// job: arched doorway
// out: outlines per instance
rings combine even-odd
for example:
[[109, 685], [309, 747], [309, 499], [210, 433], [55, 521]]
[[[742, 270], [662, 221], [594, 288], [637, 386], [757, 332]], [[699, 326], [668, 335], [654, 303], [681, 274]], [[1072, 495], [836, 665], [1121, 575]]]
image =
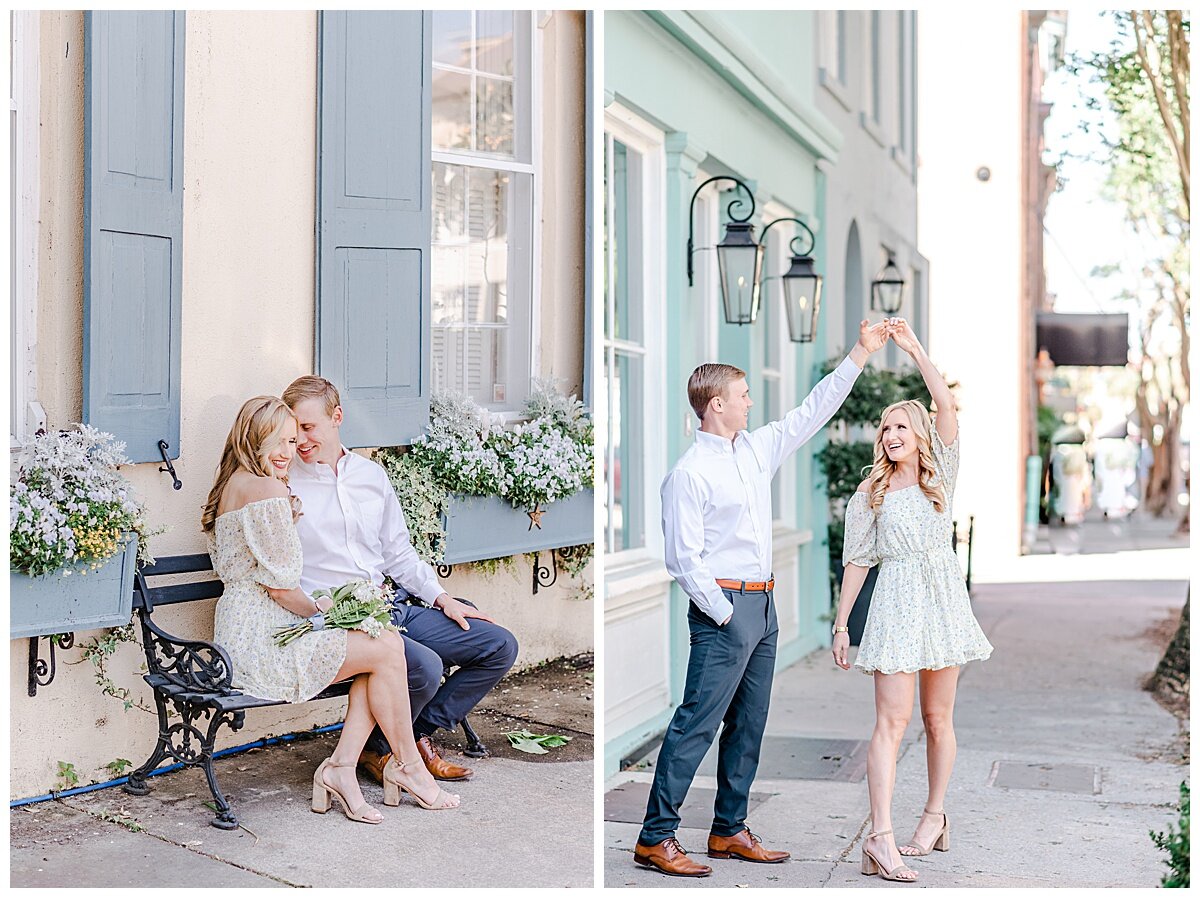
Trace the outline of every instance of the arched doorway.
[[848, 352], [858, 339], [859, 322], [865, 317], [866, 304], [865, 299], [861, 244], [856, 222], [851, 221], [846, 246], [844, 280], [844, 342], [843, 351]]

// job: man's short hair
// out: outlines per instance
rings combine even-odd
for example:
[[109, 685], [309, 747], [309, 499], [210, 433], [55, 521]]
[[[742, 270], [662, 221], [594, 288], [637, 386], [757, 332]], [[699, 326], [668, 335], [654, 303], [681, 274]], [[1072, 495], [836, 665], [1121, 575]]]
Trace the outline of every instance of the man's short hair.
[[688, 399], [695, 413], [702, 420], [712, 398], [722, 396], [727, 386], [738, 379], [746, 377], [746, 372], [734, 366], [720, 363], [705, 363], [696, 368], [691, 375], [688, 382]]
[[313, 375], [307, 375], [294, 380], [283, 393], [282, 398], [289, 408], [294, 410], [297, 404], [305, 400], [314, 398], [323, 399], [325, 412], [328, 416], [332, 416], [333, 412], [340, 404], [340, 396], [336, 387], [329, 381], [322, 377]]

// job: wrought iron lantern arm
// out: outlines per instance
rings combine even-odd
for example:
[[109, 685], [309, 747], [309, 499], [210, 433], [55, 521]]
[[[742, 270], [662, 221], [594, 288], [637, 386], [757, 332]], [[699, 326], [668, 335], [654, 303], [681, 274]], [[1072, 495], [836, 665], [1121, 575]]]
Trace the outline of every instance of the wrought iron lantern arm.
[[749, 187], [738, 178], [727, 175], [718, 175], [707, 179], [698, 186], [692, 195], [689, 206], [689, 232], [687, 246], [687, 273], [689, 286], [694, 286], [694, 269], [693, 265], [694, 243], [694, 207], [699, 194], [708, 184], [719, 181], [731, 181], [749, 197], [749, 210], [744, 216], [740, 217], [734, 212], [735, 208], [745, 205], [745, 201], [738, 196], [734, 196], [730, 201], [726, 211], [731, 221], [741, 223], [747, 222], [755, 215], [755, 202], [753, 194]]
[[810, 256], [815, 246], [815, 236], [807, 224], [798, 218], [792, 217], [784, 217], [774, 220], [765, 226], [759, 241], [765, 247], [767, 234], [772, 227], [783, 222], [793, 222], [803, 229], [808, 238], [808, 247], [802, 251], [797, 248], [797, 241], [801, 240], [804, 235], [800, 234], [795, 235], [789, 242], [789, 248], [793, 255], [803, 257]]

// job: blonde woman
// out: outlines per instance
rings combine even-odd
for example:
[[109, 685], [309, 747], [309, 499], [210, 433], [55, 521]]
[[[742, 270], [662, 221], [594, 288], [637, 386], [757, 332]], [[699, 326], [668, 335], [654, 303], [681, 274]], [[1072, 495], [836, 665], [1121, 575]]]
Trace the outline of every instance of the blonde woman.
[[[832, 652], [836, 665], [849, 670], [847, 620], [870, 567], [880, 567], [855, 667], [874, 676], [876, 721], [868, 752], [868, 783], [873, 828], [863, 842], [862, 873], [900, 882], [915, 882], [918, 873], [903, 864], [903, 857], [927, 855], [934, 849], [949, 850], [949, 824], [942, 805], [956, 754], [952, 717], [959, 667], [968, 661], [986, 659], [993, 650], [975, 619], [952, 542], [951, 506], [959, 459], [957, 415], [949, 388], [904, 319], [889, 319], [889, 335], [915, 362], [938, 409], [935, 423], [920, 401], [897, 402], [884, 410], [874, 444], [874, 463], [847, 505], [843, 560], [846, 567], [835, 622]], [[922, 715], [927, 741], [928, 799], [912, 840], [898, 849], [892, 834], [891, 808], [898, 748], [912, 712], [918, 679]]]
[[[324, 629], [321, 615], [332, 603], [327, 596], [315, 601], [298, 587], [303, 558], [294, 522], [300, 511], [287, 486], [287, 474], [297, 448], [297, 422], [289, 407], [278, 398], [260, 395], [244, 403], [228, 436], [200, 524], [208, 538], [214, 569], [226, 586], [216, 608], [214, 639], [231, 655], [234, 687], [259, 697], [292, 702], [306, 701], [332, 683], [353, 677], [344, 725], [333, 755], [321, 763], [314, 774], [312, 810], [325, 814], [336, 795], [348, 819], [375, 824], [383, 821], [380, 812], [366, 803], [354, 773], [362, 747], [377, 721], [397, 751], [385, 772], [384, 804], [398, 805], [400, 790], [407, 791], [426, 809], [457, 808], [459, 797], [440, 790], [418, 753], [412, 732], [403, 641], [397, 632], [386, 632], [376, 639], [356, 630]], [[293, 625], [303, 618], [312, 618], [317, 629], [282, 648], [272, 638], [277, 627]]]

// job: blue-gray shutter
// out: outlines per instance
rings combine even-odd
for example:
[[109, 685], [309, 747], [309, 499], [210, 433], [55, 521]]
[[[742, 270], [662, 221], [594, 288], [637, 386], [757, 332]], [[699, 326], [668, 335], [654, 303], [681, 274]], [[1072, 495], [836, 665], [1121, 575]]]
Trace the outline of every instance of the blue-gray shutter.
[[409, 444], [428, 425], [430, 385], [431, 101], [431, 13], [427, 11], [354, 12], [325, 11], [320, 19], [316, 370], [339, 388], [346, 418], [341, 430], [342, 441], [349, 447]]
[[158, 440], [167, 441], [171, 458], [179, 456], [183, 157], [184, 12], [94, 12], [85, 17], [85, 140], [83, 420], [124, 440], [132, 462], [159, 460]]

